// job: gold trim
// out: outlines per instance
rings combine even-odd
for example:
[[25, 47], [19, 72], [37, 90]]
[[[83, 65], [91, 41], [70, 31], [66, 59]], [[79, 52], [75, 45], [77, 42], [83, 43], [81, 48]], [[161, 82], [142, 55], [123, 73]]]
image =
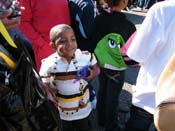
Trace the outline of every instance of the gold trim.
[[58, 101], [65, 102], [74, 102], [74, 101], [83, 99], [89, 92], [89, 90], [87, 89], [82, 96], [78, 96], [73, 98], [66, 98], [68, 99], [60, 97], [56, 97]]

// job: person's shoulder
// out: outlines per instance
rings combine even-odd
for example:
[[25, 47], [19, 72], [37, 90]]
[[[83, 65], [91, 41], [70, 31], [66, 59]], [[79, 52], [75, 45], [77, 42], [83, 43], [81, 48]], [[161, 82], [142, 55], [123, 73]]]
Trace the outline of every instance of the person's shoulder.
[[170, 10], [171, 10], [171, 6], [174, 10], [175, 5], [175, 1], [173, 0], [165, 0], [167, 1], [163, 1], [155, 3], [148, 11], [149, 12], [153, 11], [157, 11], [161, 13], [162, 13], [162, 11], [167, 9]]
[[155, 3], [148, 11], [146, 17], [151, 17], [149, 18], [156, 17], [154, 18], [158, 20], [159, 18], [159, 21], [163, 21], [166, 20], [166, 21], [171, 19], [171, 17], [175, 15], [175, 10], [174, 12], [175, 6], [175, 1], [173, 0], [167, 0], [169, 1], [164, 1]]
[[83, 51], [79, 49], [77, 49], [75, 53], [76, 58], [79, 59], [84, 59], [85, 60], [90, 58], [92, 54], [91, 52], [84, 50], [86, 51]]
[[106, 17], [111, 13], [108, 13], [108, 12], [104, 10], [94, 18], [99, 19], [105, 17]]
[[88, 51], [82, 51], [82, 54], [85, 55], [89, 55], [91, 53]]
[[75, 53], [79, 55], [90, 55], [91, 53], [89, 51], [85, 50], [83, 51], [79, 49], [77, 49]]
[[58, 56], [56, 52], [54, 53], [43, 59], [42, 58], [42, 63], [46, 62], [50, 62], [54, 60], [53, 59], [58, 57]]
[[[94, 20], [95, 26], [99, 27], [99, 25], [101, 29], [101, 26], [103, 26], [111, 22], [112, 17], [111, 14], [105, 11], [102, 12], [102, 13], [96, 16]], [[97, 33], [98, 33], [98, 32], [97, 31]]]
[[171, 6], [175, 6], [175, 1], [173, 0], [166, 0], [164, 1], [158, 2], [154, 4], [151, 8], [162, 7]]

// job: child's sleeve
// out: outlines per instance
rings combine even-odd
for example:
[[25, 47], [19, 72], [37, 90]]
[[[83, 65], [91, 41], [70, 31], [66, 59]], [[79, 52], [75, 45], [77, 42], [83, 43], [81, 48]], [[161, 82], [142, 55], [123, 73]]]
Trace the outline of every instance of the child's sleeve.
[[50, 73], [49, 62], [47, 60], [43, 59], [42, 62], [41, 67], [39, 73], [43, 82], [45, 83], [49, 83], [50, 82], [49, 71]]
[[97, 64], [97, 60], [94, 54], [95, 53], [91, 53], [90, 64], [93, 65]]

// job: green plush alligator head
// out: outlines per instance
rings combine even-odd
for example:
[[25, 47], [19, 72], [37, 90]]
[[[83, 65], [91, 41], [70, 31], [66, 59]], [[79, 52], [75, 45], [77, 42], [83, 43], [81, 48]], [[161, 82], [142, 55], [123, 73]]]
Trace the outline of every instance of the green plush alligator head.
[[127, 66], [124, 61], [122, 56], [120, 52], [120, 48], [124, 45], [125, 42], [121, 35], [116, 33], [110, 33], [105, 36], [98, 42], [96, 47], [95, 50], [95, 54], [98, 60], [98, 63], [100, 67], [105, 68], [117, 70], [122, 70], [126, 68]]

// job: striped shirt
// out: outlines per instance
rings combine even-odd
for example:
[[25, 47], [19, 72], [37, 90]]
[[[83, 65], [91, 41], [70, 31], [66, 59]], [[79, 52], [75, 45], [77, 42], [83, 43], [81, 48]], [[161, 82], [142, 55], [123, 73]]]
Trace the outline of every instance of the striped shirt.
[[89, 88], [87, 87], [88, 83], [88, 82], [83, 79], [81, 79], [75, 83], [74, 84], [73, 79], [65, 80], [55, 79], [55, 77], [54, 76], [50, 76], [50, 74], [64, 74], [74, 73], [78, 70], [87, 65], [93, 65], [97, 63], [97, 61], [94, 55], [88, 52], [84, 52], [78, 49], [77, 49], [74, 57], [69, 63], [64, 61], [62, 61], [61, 57], [56, 53], [53, 54], [47, 58], [42, 60], [42, 64], [40, 72], [43, 82], [50, 83], [51, 87], [52, 88], [58, 90], [57, 99], [58, 97], [58, 104], [60, 107], [60, 115], [61, 119], [69, 121], [74, 120], [82, 119], [87, 117], [90, 113], [92, 109], [91, 103], [89, 101]]

